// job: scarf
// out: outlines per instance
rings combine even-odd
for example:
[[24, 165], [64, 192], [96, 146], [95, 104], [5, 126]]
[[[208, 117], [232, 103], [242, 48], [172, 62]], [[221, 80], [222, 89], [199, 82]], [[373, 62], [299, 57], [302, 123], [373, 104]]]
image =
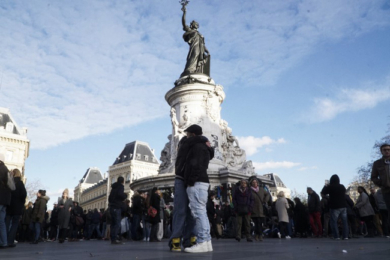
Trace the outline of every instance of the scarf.
[[246, 190], [247, 189], [240, 186], [239, 189], [242, 193], [245, 193]]
[[251, 187], [253, 191], [254, 190], [257, 194], [259, 191], [259, 187], [253, 188], [255, 187]]

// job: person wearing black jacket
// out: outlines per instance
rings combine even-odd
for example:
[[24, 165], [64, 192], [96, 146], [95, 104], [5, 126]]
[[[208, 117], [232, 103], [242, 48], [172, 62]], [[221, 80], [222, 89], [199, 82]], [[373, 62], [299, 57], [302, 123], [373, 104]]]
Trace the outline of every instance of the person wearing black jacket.
[[132, 200], [132, 218], [131, 231], [132, 239], [134, 240], [138, 240], [143, 239], [136, 235], [139, 228], [141, 221], [143, 213], [145, 210], [145, 200], [146, 199], [141, 196], [142, 193], [137, 192], [136, 191], [131, 200]]
[[148, 210], [149, 220], [148, 222], [152, 225], [151, 227], [150, 238], [150, 242], [158, 242], [157, 236], [160, 220], [161, 222], [160, 213], [160, 197], [158, 194], [158, 190], [155, 186], [151, 191], [150, 195], [149, 208], [151, 207], [152, 207], [156, 210], [156, 214], [152, 217], [149, 213], [149, 209]]
[[22, 174], [18, 169], [14, 169], [12, 172], [16, 189], [11, 192], [11, 202], [9, 207], [7, 207], [6, 225], [8, 232], [7, 236], [8, 242], [8, 247], [14, 247], [17, 245], [14, 243], [19, 224], [23, 211], [24, 205], [26, 200], [27, 194], [24, 184], [21, 180]]
[[111, 185], [111, 191], [109, 197], [109, 201], [110, 213], [112, 218], [111, 231], [111, 244], [122, 244], [121, 242], [117, 240], [117, 236], [119, 233], [121, 226], [121, 216], [122, 210], [124, 207], [124, 201], [127, 197], [127, 194], [124, 193], [124, 178], [120, 176], [120, 177], [117, 178], [117, 182]]
[[54, 203], [50, 218], [50, 231], [49, 238], [51, 241], [55, 241], [57, 237], [58, 229], [58, 210], [59, 210], [57, 205], [58, 205], [57, 201], [56, 203]]
[[321, 207], [320, 200], [318, 195], [312, 188], [308, 187], [307, 189], [308, 197], [308, 201], [309, 219], [312, 230], [314, 237], [322, 237], [322, 233], [321, 212]]
[[181, 239], [183, 247], [189, 247], [196, 238], [194, 233], [195, 221], [190, 211], [188, 197], [184, 180], [184, 172], [187, 158], [190, 148], [190, 144], [194, 143], [202, 143], [207, 144], [208, 140], [206, 137], [200, 135], [191, 137], [191, 143], [186, 136], [181, 139], [178, 145], [178, 151], [175, 166], [174, 200], [174, 209], [172, 219], [172, 231], [169, 243], [170, 249], [173, 251], [181, 251]]
[[5, 220], [6, 216], [6, 208], [10, 205], [11, 201], [11, 190], [9, 186], [8, 185], [9, 171], [7, 167], [5, 165], [3, 161], [4, 161], [4, 155], [0, 153], [0, 249], [8, 248], [7, 241], [7, 236]]
[[206, 207], [209, 187], [209, 179], [207, 173], [209, 162], [214, 156], [214, 149], [202, 142], [200, 142], [194, 137], [203, 135], [201, 126], [196, 125], [192, 125], [185, 130], [186, 131], [189, 144], [189, 150], [185, 160], [184, 181], [187, 186], [187, 193], [189, 200], [189, 206], [196, 222], [197, 238], [197, 244], [193, 246], [185, 248], [185, 252], [192, 253], [208, 252], [213, 250], [211, 245], [210, 226], [207, 215]]
[[327, 195], [329, 194], [329, 206], [331, 218], [331, 227], [333, 234], [333, 239], [340, 239], [339, 236], [337, 221], [340, 216], [342, 220], [343, 239], [348, 239], [349, 231], [348, 227], [347, 210], [347, 205], [345, 197], [346, 188], [340, 182], [339, 176], [335, 174], [331, 176], [330, 180], [329, 185], [325, 185], [321, 192], [322, 194]]

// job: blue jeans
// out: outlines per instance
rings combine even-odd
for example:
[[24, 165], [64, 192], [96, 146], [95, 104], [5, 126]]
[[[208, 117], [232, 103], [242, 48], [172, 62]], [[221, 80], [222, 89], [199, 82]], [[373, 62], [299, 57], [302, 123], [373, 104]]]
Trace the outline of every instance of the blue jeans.
[[94, 231], [95, 230], [96, 230], [97, 236], [98, 238], [102, 238], [102, 234], [99, 228], [100, 226], [100, 224], [91, 224], [89, 228], [88, 237], [88, 239], [90, 239]]
[[134, 214], [132, 219], [131, 228], [131, 232], [132, 236], [130, 237], [134, 240], [137, 240], [138, 239], [137, 235], [137, 231], [141, 221], [141, 215], [135, 214]]
[[117, 239], [117, 235], [119, 234], [121, 226], [121, 209], [117, 209], [113, 208], [110, 207], [110, 212], [112, 220], [111, 227], [111, 231], [110, 235], [111, 237], [111, 241], [115, 241]]
[[147, 222], [146, 221], [146, 217], [144, 214], [142, 217], [143, 229], [144, 239], [146, 238], [150, 238], [151, 226], [150, 228], [151, 224]]
[[0, 246], [7, 246], [7, 232], [5, 220], [6, 216], [6, 206], [2, 205], [0, 205]]
[[293, 218], [289, 218], [289, 222], [287, 226], [288, 234], [288, 236], [292, 237], [293, 233], [293, 227], [294, 225]]
[[208, 196], [209, 183], [197, 182], [193, 186], [187, 187], [187, 193], [189, 201], [189, 207], [194, 218], [196, 222], [197, 243], [201, 243], [206, 242], [211, 240], [210, 230], [210, 226], [207, 214], [206, 208]]
[[8, 245], [10, 245], [14, 244], [14, 242], [18, 228], [21, 215], [9, 216], [10, 215], [6, 216], [6, 224], [8, 241]]
[[347, 209], [345, 208], [340, 208], [338, 209], [330, 209], [331, 221], [331, 227], [334, 239], [335, 238], [339, 238], [338, 225], [337, 226], [338, 219], [341, 215], [342, 222], [343, 228], [342, 226], [343, 232], [343, 238], [348, 238], [349, 232], [347, 214]]
[[131, 229], [132, 225], [131, 220], [129, 217], [127, 220], [128, 222], [128, 226], [129, 228], [127, 232], [127, 240], [131, 240], [132, 238], [132, 232], [131, 234], [132, 230]]
[[170, 243], [173, 238], [183, 238], [183, 246], [190, 246], [190, 238], [196, 234], [194, 233], [195, 227], [195, 221], [191, 214], [191, 211], [189, 207], [189, 201], [185, 185], [183, 180], [175, 178], [174, 191], [174, 206], [172, 224], [172, 233], [170, 237]]
[[30, 225], [30, 231], [31, 229], [34, 233], [34, 241], [37, 241], [39, 239], [40, 235], [41, 227], [41, 223], [37, 222], [31, 222]]

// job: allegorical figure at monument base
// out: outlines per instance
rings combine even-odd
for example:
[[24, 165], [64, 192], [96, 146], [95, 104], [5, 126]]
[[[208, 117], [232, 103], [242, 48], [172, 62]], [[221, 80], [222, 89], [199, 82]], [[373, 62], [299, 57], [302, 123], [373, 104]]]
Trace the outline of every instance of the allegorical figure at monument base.
[[209, 52], [206, 47], [204, 38], [198, 31], [199, 26], [198, 22], [194, 21], [191, 22], [190, 26], [186, 25], [186, 8], [184, 4], [182, 9], [183, 13], [182, 20], [183, 29], [185, 32], [183, 35], [183, 40], [189, 44], [189, 50], [186, 63], [185, 68], [181, 76], [185, 76], [194, 73], [201, 73], [208, 74], [210, 73], [205, 71], [205, 66], [209, 59]]

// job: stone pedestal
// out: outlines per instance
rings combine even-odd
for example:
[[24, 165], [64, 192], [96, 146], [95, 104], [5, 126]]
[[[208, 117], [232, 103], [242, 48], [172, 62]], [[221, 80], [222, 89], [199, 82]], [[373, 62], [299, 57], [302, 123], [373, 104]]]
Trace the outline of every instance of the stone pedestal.
[[240, 148], [238, 141], [232, 134], [232, 129], [228, 127], [228, 123], [221, 118], [221, 104], [225, 98], [225, 94], [221, 85], [215, 84], [214, 80], [206, 75], [202, 74], [192, 74], [178, 79], [175, 83], [175, 87], [168, 91], [165, 97], [166, 100], [171, 107], [170, 113], [172, 126], [172, 133], [168, 137], [169, 141], [165, 146], [161, 154], [161, 162], [159, 174], [174, 173], [174, 165], [176, 160], [178, 143], [183, 136], [185, 136], [184, 130], [192, 124], [197, 124], [201, 126], [203, 130], [203, 135], [207, 137], [214, 148], [215, 152], [214, 159], [210, 161], [209, 168], [210, 173], [218, 173], [222, 170], [230, 169], [247, 176], [254, 174], [254, 170], [251, 162], [246, 160], [246, 155], [244, 150]]

